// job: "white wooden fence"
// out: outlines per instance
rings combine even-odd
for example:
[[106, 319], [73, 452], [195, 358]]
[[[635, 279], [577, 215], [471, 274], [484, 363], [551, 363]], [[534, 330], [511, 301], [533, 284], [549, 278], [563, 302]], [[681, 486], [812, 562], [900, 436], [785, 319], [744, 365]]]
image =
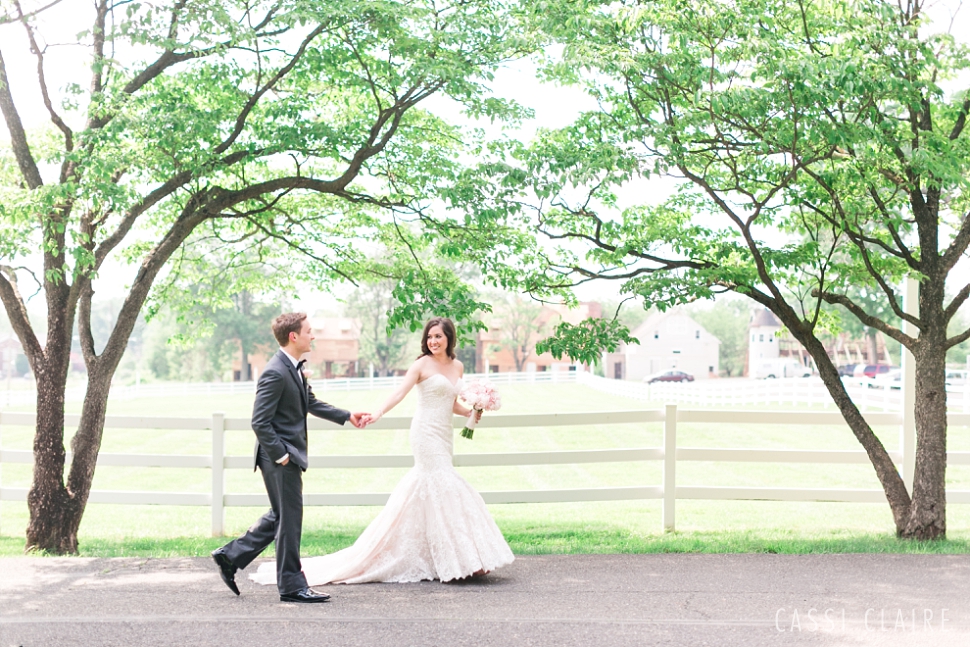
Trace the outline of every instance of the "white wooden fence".
[[[641, 486], [543, 490], [482, 491], [483, 500], [493, 504], [662, 499], [662, 528], [675, 529], [675, 506], [677, 499], [863, 502], [886, 502], [882, 490], [727, 487], [677, 485], [676, 467], [679, 461], [867, 464], [865, 451], [733, 449], [677, 447], [678, 423], [724, 424], [844, 425], [840, 414], [833, 412], [766, 412], [680, 409], [672, 404], [658, 410], [591, 413], [489, 416], [481, 421], [480, 428], [548, 427], [662, 422], [664, 430], [662, 447], [514, 453], [460, 454], [454, 457], [455, 466], [497, 466], [662, 461], [662, 483], [645, 483]], [[252, 469], [252, 455], [225, 455], [224, 431], [250, 429], [249, 418], [226, 418], [219, 412], [209, 418], [107, 417], [106, 428], [210, 430], [211, 455], [157, 455], [101, 453], [97, 464], [108, 466], [195, 468], [211, 470], [211, 491], [198, 493], [115, 491], [91, 491], [90, 503], [210, 506], [212, 535], [224, 534], [224, 508], [231, 506], [268, 506], [266, 495], [225, 492], [225, 469]], [[410, 467], [414, 462], [410, 455], [362, 455], [358, 456], [310, 456], [312, 468], [367, 468]], [[326, 506], [384, 505], [388, 493], [306, 493], [305, 505]], [[32, 463], [31, 451], [3, 449], [0, 435], [0, 463]], [[34, 414], [0, 412], [0, 432], [5, 425], [34, 425]], [[896, 413], [873, 413], [866, 416], [872, 425], [902, 425], [903, 416]], [[3, 487], [0, 477], [0, 501], [25, 501], [27, 489]], [[410, 418], [396, 417], [380, 419], [373, 429], [407, 429]], [[970, 452], [949, 452], [948, 465], [970, 465]], [[954, 504], [970, 503], [970, 491], [948, 491], [947, 501]], [[323, 431], [337, 428], [330, 423], [311, 417], [310, 430]], [[950, 425], [970, 425], [970, 414], [950, 414]], [[913, 464], [897, 452], [891, 454], [898, 465]], [[77, 425], [78, 415], [69, 415], [65, 424]], [[913, 447], [912, 439], [903, 439], [902, 447]], [[456, 427], [464, 421], [455, 417]]]
[[[712, 379], [681, 383], [657, 382], [652, 384], [603, 378], [581, 371], [514, 372], [466, 375], [466, 379], [486, 378], [498, 384], [535, 383], [578, 383], [603, 392], [648, 402], [664, 402], [711, 407], [728, 407], [767, 404], [832, 407], [831, 398], [819, 377], [758, 380], [736, 378]], [[210, 382], [206, 383], [150, 383], [112, 387], [111, 399], [115, 401], [142, 398], [174, 397], [205, 394], [215, 396], [251, 393], [255, 390], [255, 382]], [[902, 408], [902, 391], [898, 388], [886, 388], [878, 381], [854, 378], [844, 380], [848, 391], [860, 410], [867, 411], [899, 412]], [[402, 376], [374, 378], [315, 379], [311, 381], [318, 395], [334, 391], [351, 391], [392, 388], [401, 383]], [[970, 413], [970, 382], [962, 386], [952, 387], [948, 390], [948, 406], [951, 412]], [[36, 395], [33, 390], [0, 390], [0, 407], [35, 405]], [[69, 388], [66, 395], [68, 401], [82, 401], [84, 396], [84, 385]]]

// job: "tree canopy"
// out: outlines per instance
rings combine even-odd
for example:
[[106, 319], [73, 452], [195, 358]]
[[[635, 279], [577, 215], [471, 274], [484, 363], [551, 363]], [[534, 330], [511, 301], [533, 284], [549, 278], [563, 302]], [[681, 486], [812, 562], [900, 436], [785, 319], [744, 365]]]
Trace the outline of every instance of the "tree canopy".
[[[526, 30], [517, 27], [516, 4], [497, 0], [441, 3], [434, 0], [244, 1], [170, 0], [160, 3], [62, 2], [48, 12], [11, 0], [0, 2], [0, 107], [10, 142], [0, 145], [0, 299], [38, 379], [38, 417], [28, 545], [58, 553], [76, 551], [76, 530], [91, 486], [109, 385], [142, 307], [154, 312], [163, 301], [192, 300], [195, 279], [225, 271], [226, 280], [209, 282], [208, 302], [224, 303], [247, 287], [232, 280], [241, 268], [274, 264], [288, 276], [324, 286], [335, 280], [383, 277], [395, 280], [399, 324], [433, 313], [452, 314], [462, 325], [484, 307], [451, 271], [425, 262], [428, 243], [417, 226], [441, 183], [451, 179], [471, 137], [422, 106], [433, 96], [446, 97], [471, 115], [513, 119], [520, 111], [514, 103], [491, 96], [486, 87], [495, 66], [527, 49]], [[73, 439], [74, 463], [64, 479], [63, 398], [72, 334], [76, 322], [89, 379], [81, 426]], [[4, 57], [17, 42], [12, 29], [23, 39], [37, 70], [29, 91], [42, 96], [48, 127], [26, 129]], [[132, 268], [127, 295], [105, 345], [96, 344], [91, 327], [92, 303], [101, 273], [118, 266]], [[85, 62], [63, 88], [47, 84], [50, 60], [65, 48], [49, 46], [44, 34], [54, 30], [53, 12], [69, 10], [82, 21], [71, 54]], [[46, 306], [46, 335], [38, 335], [27, 314], [23, 283], [38, 283]], [[392, 250], [377, 260], [369, 258], [370, 247]]]
[[[833, 398], [875, 466], [902, 536], [930, 538], [945, 534], [945, 351], [970, 337], [970, 329], [947, 332], [947, 326], [970, 295], [970, 286], [955, 268], [970, 245], [970, 134], [965, 130], [970, 103], [966, 88], [946, 85], [970, 66], [967, 47], [945, 31], [928, 26], [922, 2], [744, 0], [740, 2], [655, 0], [587, 1], [550, 0], [534, 4], [534, 21], [562, 55], [547, 57], [544, 77], [583, 88], [597, 103], [566, 128], [543, 131], [533, 142], [498, 142], [479, 166], [466, 172], [453, 190], [453, 201], [465, 204], [469, 215], [442, 226], [440, 235], [486, 251], [477, 257], [489, 275], [539, 294], [566, 291], [580, 283], [605, 280], [621, 281], [623, 292], [661, 310], [733, 290], [770, 309], [813, 357]], [[917, 425], [916, 480], [910, 494], [890, 457], [844, 389], [820, 339], [831, 325], [831, 306], [840, 306], [865, 325], [900, 343], [913, 354], [917, 368]], [[628, 335], [624, 327], [592, 322], [562, 331], [545, 348], [579, 357], [590, 354], [590, 345], [611, 346]], [[631, 205], [621, 205], [618, 194], [659, 176], [677, 181], [670, 196], [641, 194]], [[908, 275], [920, 281], [919, 304], [904, 313], [898, 285]], [[881, 309], [856, 298], [861, 288]]]

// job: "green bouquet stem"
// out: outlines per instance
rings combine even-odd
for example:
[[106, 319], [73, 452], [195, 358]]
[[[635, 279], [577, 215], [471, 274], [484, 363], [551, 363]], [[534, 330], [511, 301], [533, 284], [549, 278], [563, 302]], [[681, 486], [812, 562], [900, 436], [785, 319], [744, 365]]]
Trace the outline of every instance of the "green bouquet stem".
[[[477, 423], [473, 414], [468, 416], [468, 424], [461, 431], [461, 436], [468, 439], [473, 439], [474, 428]], [[478, 409], [473, 409], [473, 412], [478, 412]]]

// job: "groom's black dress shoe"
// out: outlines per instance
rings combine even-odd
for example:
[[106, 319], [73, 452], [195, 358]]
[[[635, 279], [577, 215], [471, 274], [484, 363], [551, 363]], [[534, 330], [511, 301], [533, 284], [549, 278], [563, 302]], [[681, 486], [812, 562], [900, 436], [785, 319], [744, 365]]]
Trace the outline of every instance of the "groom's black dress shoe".
[[330, 599], [330, 594], [319, 593], [309, 588], [305, 588], [294, 592], [280, 595], [280, 601], [285, 602], [314, 603], [318, 603], [325, 602]]
[[240, 592], [234, 580], [237, 569], [225, 554], [218, 550], [210, 553], [219, 569], [221, 577], [228, 588], [238, 596]]

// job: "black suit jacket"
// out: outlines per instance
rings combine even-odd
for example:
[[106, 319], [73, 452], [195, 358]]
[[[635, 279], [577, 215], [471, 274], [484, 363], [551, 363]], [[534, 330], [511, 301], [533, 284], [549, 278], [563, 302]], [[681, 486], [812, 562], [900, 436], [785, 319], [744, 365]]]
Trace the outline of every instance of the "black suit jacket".
[[316, 399], [311, 389], [283, 350], [279, 350], [268, 362], [258, 380], [251, 425], [257, 437], [255, 461], [257, 462], [260, 449], [275, 463], [288, 453], [292, 461], [304, 470], [308, 468], [307, 413], [342, 425], [350, 418], [350, 412], [332, 406]]

